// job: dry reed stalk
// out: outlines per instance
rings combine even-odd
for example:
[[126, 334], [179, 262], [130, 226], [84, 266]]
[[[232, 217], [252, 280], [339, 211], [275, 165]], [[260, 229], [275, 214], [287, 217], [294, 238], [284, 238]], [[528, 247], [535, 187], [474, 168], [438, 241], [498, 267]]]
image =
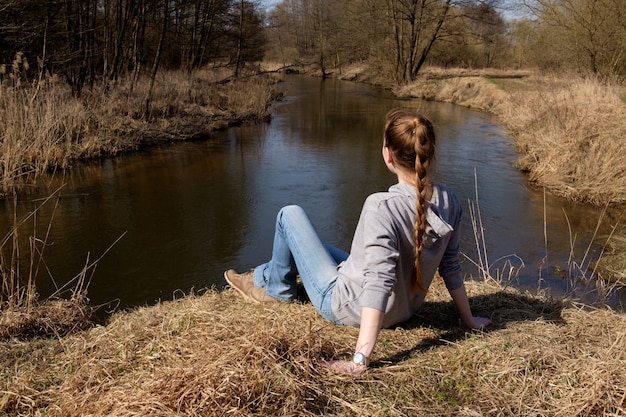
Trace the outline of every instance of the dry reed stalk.
[[492, 283], [467, 282], [473, 310], [494, 317], [494, 327], [490, 332], [468, 334], [454, 325], [456, 314], [441, 280], [437, 280], [422, 310], [408, 324], [382, 332], [373, 359], [373, 366], [361, 377], [354, 378], [330, 374], [316, 364], [319, 358], [350, 358], [358, 330], [331, 325], [319, 317], [310, 304], [253, 305], [242, 300], [232, 291], [210, 292], [114, 315], [109, 324], [47, 342], [4, 342], [0, 351], [1, 364], [10, 364], [0, 384], [0, 411], [23, 415], [76, 416], [80, 415], [137, 416], [217, 416], [386, 415], [390, 416], [437, 415], [533, 416], [582, 415], [591, 416], [624, 415], [626, 388], [625, 316], [606, 310], [589, 310], [504, 289]]
[[224, 69], [215, 71], [203, 70], [190, 75], [185, 72], [161, 72], [150, 106], [150, 114], [145, 114], [148, 80], [141, 79], [137, 82], [120, 82], [104, 91], [103, 86], [83, 91], [80, 98], [74, 97], [66, 86], [46, 80], [31, 87], [25, 84], [13, 87], [0, 86], [0, 195], [9, 193], [26, 183], [31, 183], [48, 171], [68, 168], [71, 161], [99, 157], [136, 149], [140, 146], [167, 141], [209, 137], [212, 131], [247, 119], [264, 120], [269, 116], [268, 107], [277, 97], [272, 87], [276, 80], [268, 76], [218, 82], [228, 76]]
[[15, 89], [3, 93], [0, 108], [4, 117], [0, 123], [0, 130], [3, 134], [0, 146], [2, 162], [2, 192], [6, 193], [12, 190], [16, 183], [22, 183], [51, 169], [67, 167], [70, 160], [79, 156], [76, 145], [81, 142], [92, 128], [89, 116], [80, 102], [72, 97], [66, 89], [54, 86], [33, 97], [29, 96], [29, 90]]

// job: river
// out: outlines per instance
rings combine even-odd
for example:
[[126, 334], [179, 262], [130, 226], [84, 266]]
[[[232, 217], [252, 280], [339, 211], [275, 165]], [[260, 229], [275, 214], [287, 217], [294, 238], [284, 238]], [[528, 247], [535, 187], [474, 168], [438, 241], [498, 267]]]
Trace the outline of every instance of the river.
[[[529, 187], [523, 174], [513, 168], [517, 157], [512, 141], [490, 115], [448, 104], [399, 99], [381, 88], [349, 82], [288, 75], [279, 87], [285, 90], [285, 99], [274, 106], [270, 123], [233, 127], [216, 134], [211, 140], [161, 146], [139, 153], [74, 166], [69, 172], [48, 177], [44, 186], [16, 202], [4, 201], [1, 228], [8, 233], [14, 221], [39, 207], [36, 218], [29, 219], [20, 229], [22, 265], [28, 256], [28, 236], [36, 236], [45, 246], [37, 277], [37, 288], [42, 296], [48, 296], [77, 276], [84, 266], [98, 260], [86, 275], [90, 302], [105, 311], [148, 304], [211, 287], [224, 288], [223, 272], [227, 268], [245, 270], [265, 261], [270, 254], [275, 215], [284, 204], [299, 204], [309, 213], [324, 239], [347, 250], [364, 199], [372, 192], [389, 188], [394, 179], [380, 159], [384, 115], [393, 107], [407, 107], [419, 110], [434, 122], [439, 140], [435, 178], [452, 186], [464, 206], [463, 252], [465, 272], [475, 277], [480, 275], [474, 264], [489, 264], [490, 272], [510, 281], [513, 285], [533, 291], [544, 289], [556, 294], [581, 294], [588, 289], [574, 286], [560, 271], [569, 271], [568, 259], [585, 262], [597, 258], [599, 248], [590, 244], [601, 210], [563, 200]], [[485, 245], [477, 245], [470, 213], [479, 211]], [[58, 195], [42, 206], [42, 199], [58, 187], [62, 187]], [[24, 265], [21, 272], [28, 273], [30, 266]]]

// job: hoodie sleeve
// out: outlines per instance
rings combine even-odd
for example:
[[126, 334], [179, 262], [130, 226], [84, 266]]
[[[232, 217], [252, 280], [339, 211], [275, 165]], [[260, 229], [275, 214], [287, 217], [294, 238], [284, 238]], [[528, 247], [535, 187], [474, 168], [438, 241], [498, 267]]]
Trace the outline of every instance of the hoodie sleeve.
[[386, 310], [388, 300], [396, 281], [396, 266], [399, 256], [398, 244], [396, 238], [397, 233], [392, 230], [393, 222], [384, 217], [383, 213], [387, 213], [387, 210], [378, 210], [374, 207], [368, 207], [362, 214], [362, 223], [368, 227], [362, 229], [363, 247], [363, 291], [359, 299], [360, 307], [370, 307], [382, 311]]
[[452, 226], [450, 238], [438, 268], [440, 276], [442, 277], [448, 290], [454, 290], [460, 288], [463, 284], [462, 269], [459, 258], [460, 254], [460, 231], [462, 212], [461, 206], [454, 194], [450, 192], [447, 195], [447, 200], [446, 205], [449, 211], [449, 222]]

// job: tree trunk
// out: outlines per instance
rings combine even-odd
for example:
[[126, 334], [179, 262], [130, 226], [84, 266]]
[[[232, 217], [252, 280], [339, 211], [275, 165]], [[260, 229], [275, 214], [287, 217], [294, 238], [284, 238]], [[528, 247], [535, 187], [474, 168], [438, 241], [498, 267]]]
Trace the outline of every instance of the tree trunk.
[[164, 0], [164, 8], [163, 23], [158, 46], [155, 57], [151, 73], [150, 84], [146, 99], [145, 117], [148, 118], [150, 117], [150, 107], [154, 85], [158, 69], [160, 58], [163, 48], [165, 36], [166, 36], [168, 19], [169, 15], [169, 0]]
[[410, 81], [413, 81], [417, 76], [420, 70], [424, 64], [427, 57], [433, 45], [437, 39], [439, 35], [441, 28], [447, 17], [448, 12], [450, 8], [451, 0], [446, 0], [443, 11], [440, 15], [435, 28], [426, 46], [422, 50], [419, 59], [412, 67], [410, 77]]
[[241, 63], [242, 48], [243, 40], [243, 32], [244, 10], [244, 0], [240, 0], [240, 4], [239, 27], [237, 45], [235, 64], [235, 71], [234, 75], [236, 79], [239, 75], [239, 71]]

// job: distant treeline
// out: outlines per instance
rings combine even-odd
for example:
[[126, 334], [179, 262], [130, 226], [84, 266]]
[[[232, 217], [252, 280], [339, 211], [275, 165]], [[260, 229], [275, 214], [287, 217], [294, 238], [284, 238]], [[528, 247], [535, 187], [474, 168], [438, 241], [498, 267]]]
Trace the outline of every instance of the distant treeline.
[[266, 56], [274, 60], [287, 63], [305, 60], [316, 62], [326, 72], [345, 64], [361, 61], [367, 62], [381, 74], [402, 83], [414, 80], [425, 64], [448, 67], [516, 69], [529, 68], [552, 72], [592, 75], [603, 81], [622, 82], [626, 79], [626, 0], [304, 0], [282, 0], [270, 15], [268, 35], [270, 49]]
[[256, 61], [262, 58], [266, 42], [263, 30], [263, 17], [258, 4], [240, 0], [3, 0], [0, 3], [0, 65], [0, 77], [18, 83], [31, 74], [60, 75], [77, 94], [86, 86], [100, 81], [109, 82], [118, 80], [122, 76], [135, 80], [143, 73], [153, 76], [160, 67], [191, 70], [216, 60], [239, 68], [247, 61]]
[[527, 68], [560, 73], [592, 75], [603, 81], [623, 83], [626, 78], [626, 0], [283, 0], [267, 11], [261, 0], [1, 0], [0, 5], [0, 65], [0, 79], [16, 82], [52, 74], [62, 77], [77, 95], [85, 87], [103, 81], [106, 85], [123, 77], [132, 84], [142, 73], [153, 78], [160, 67], [190, 71], [208, 64], [230, 65], [236, 75], [247, 62], [267, 60], [286, 65], [315, 63], [324, 74], [355, 62], [365, 62], [382, 77], [400, 83], [413, 81], [425, 64], [447, 67], [516, 69]]

